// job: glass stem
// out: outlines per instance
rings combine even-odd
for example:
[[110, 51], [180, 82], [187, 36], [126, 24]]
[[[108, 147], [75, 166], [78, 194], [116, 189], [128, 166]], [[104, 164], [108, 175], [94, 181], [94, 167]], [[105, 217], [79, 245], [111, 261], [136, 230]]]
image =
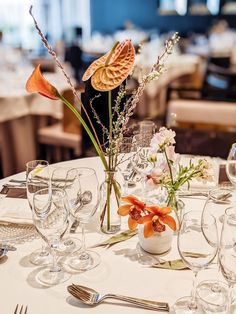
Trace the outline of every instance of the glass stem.
[[230, 314], [231, 312], [231, 308], [230, 310], [232, 303], [233, 305], [233, 296], [234, 284], [230, 283], [229, 282], [229, 287], [228, 296], [229, 294], [228, 300], [229, 304], [228, 302], [228, 313]]
[[82, 242], [81, 246], [82, 244], [81, 249], [82, 253], [85, 253], [86, 252], [86, 248], [85, 235], [85, 224], [83, 223], [81, 223], [82, 237]]
[[48, 255], [47, 246], [42, 238], [41, 249], [40, 256], [44, 256]]
[[189, 306], [190, 309], [195, 309], [197, 308], [195, 296], [196, 296], [196, 284], [197, 280], [196, 280], [198, 272], [199, 271], [193, 271], [194, 275], [192, 290], [191, 295], [191, 300]]
[[61, 269], [57, 262], [57, 254], [55, 249], [58, 248], [58, 240], [55, 240], [51, 245], [50, 249], [51, 253], [51, 254], [53, 258], [52, 266], [50, 270], [52, 272], [59, 272]]

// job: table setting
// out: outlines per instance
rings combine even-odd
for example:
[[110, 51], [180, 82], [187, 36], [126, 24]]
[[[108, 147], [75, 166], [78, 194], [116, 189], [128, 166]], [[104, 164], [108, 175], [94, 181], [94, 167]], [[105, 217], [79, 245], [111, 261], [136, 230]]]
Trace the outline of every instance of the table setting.
[[[1, 273], [0, 288], [2, 300], [1, 309], [3, 313], [75, 313], [79, 312], [106, 313], [121, 311], [125, 313], [151, 313], [151, 311], [173, 313], [234, 313], [235, 256], [236, 196], [234, 187], [228, 183], [219, 184], [220, 159], [197, 156], [181, 156], [175, 152], [175, 132], [162, 126], [157, 132], [153, 123], [142, 123], [140, 129], [131, 136], [127, 134], [129, 120], [146, 86], [164, 72], [166, 61], [180, 37], [175, 33], [166, 43], [162, 53], [152, 67], [149, 73], [145, 74], [131, 97], [127, 98], [124, 82], [133, 70], [135, 58], [135, 49], [130, 39], [114, 45], [110, 51], [89, 66], [82, 77], [87, 89], [97, 91], [107, 98], [108, 121], [104, 121], [97, 113], [93, 102], [102, 96], [96, 95], [90, 102], [93, 118], [89, 115], [65, 70], [38, 25], [31, 8], [30, 13], [42, 42], [62, 72], [85, 116], [59, 93], [58, 89], [42, 75], [39, 64], [25, 83], [27, 92], [39, 94], [54, 101], [60, 100], [72, 111], [87, 133], [99, 157], [83, 158], [50, 165], [44, 160], [31, 160], [26, 165], [26, 171], [1, 180], [0, 205], [0, 240], [1, 248], [0, 265]], [[235, 184], [235, 144], [233, 144], [224, 168], [230, 183]], [[103, 130], [103, 140], [98, 136], [94, 122]]]

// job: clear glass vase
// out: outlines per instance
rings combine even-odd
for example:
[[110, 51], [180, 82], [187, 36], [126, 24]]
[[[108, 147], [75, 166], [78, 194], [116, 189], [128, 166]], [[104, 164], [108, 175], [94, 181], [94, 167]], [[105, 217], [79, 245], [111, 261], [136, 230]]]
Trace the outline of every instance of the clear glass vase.
[[121, 188], [120, 184], [116, 180], [116, 171], [105, 171], [105, 181], [101, 184], [100, 189], [100, 225], [101, 231], [105, 233], [112, 234], [120, 231], [121, 227], [121, 219], [117, 212], [120, 204]]

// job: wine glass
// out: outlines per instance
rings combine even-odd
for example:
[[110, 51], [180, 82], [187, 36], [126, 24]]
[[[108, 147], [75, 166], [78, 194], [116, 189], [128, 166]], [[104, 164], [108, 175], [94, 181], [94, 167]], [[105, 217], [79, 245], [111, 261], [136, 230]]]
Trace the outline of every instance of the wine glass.
[[[74, 205], [76, 208], [79, 201], [78, 196], [79, 198], [80, 188], [80, 183], [78, 179], [77, 171], [75, 168], [61, 167], [57, 167], [52, 170], [51, 181], [51, 183], [52, 187], [59, 188], [63, 189], [66, 193], [69, 207], [69, 209], [73, 207]], [[81, 248], [81, 242], [79, 239], [75, 238], [68, 237], [63, 242], [62, 240], [59, 249], [60, 253], [70, 253]], [[73, 221], [69, 221], [71, 222], [68, 225], [68, 229], [66, 230], [70, 230], [71, 225]]]
[[60, 237], [63, 235], [67, 228], [68, 210], [68, 205], [65, 191], [61, 189], [48, 187], [50, 188], [43, 189], [36, 192], [33, 197], [33, 218], [35, 226], [38, 231], [41, 235], [45, 242], [47, 242], [50, 247], [51, 254], [53, 258], [53, 262], [50, 268], [44, 268], [37, 274], [37, 278], [39, 282], [44, 284], [51, 285], [55, 285], [63, 282], [69, 279], [70, 275], [62, 270], [62, 266], [58, 264], [57, 259], [57, 249], [59, 246], [60, 241]]
[[202, 211], [191, 211], [186, 213], [183, 217], [178, 235], [178, 250], [181, 257], [187, 266], [193, 271], [194, 275], [194, 279], [192, 292], [191, 296], [183, 297], [176, 301], [173, 307], [174, 313], [189, 314], [202, 313], [202, 311], [197, 304], [195, 297], [195, 293], [196, 279], [198, 272], [202, 269], [206, 268], [214, 259], [217, 253], [218, 245], [218, 237], [217, 226], [216, 221], [214, 217], [209, 215], [207, 220], [202, 219]]
[[236, 143], [233, 143], [228, 156], [226, 166], [226, 173], [228, 177], [228, 178], [233, 185], [236, 186]]
[[143, 196], [145, 199], [146, 191], [146, 177], [153, 167], [153, 163], [151, 163], [149, 159], [151, 151], [150, 144], [152, 138], [152, 134], [143, 134], [139, 133], [133, 137], [133, 150], [135, 153], [133, 156], [132, 161], [134, 170], [141, 176], [141, 180]]
[[123, 195], [127, 195], [128, 193], [129, 186], [133, 186], [134, 187], [136, 185], [134, 181], [132, 181], [132, 177], [133, 177], [135, 173], [132, 162], [131, 161], [133, 157], [134, 151], [133, 138], [131, 137], [123, 137], [122, 141], [119, 147], [119, 154], [120, 152], [118, 166], [121, 173], [123, 177], [124, 182], [123, 187], [124, 187], [123, 191]]
[[[81, 168], [77, 168], [80, 185], [81, 188], [79, 198], [81, 200], [78, 205], [70, 208], [71, 215], [80, 223], [82, 230], [82, 247], [80, 251], [76, 252], [72, 255], [68, 261], [68, 265], [72, 268], [76, 270], [82, 271], [91, 269], [97, 266], [100, 262], [100, 256], [95, 252], [91, 250], [86, 250], [85, 237], [85, 225], [89, 222], [91, 218], [95, 213], [97, 209], [99, 202], [99, 186], [96, 174], [93, 168], [79, 167]], [[83, 198], [84, 200], [86, 195], [86, 202], [83, 202]]]
[[[35, 192], [41, 189], [48, 188], [50, 184], [49, 175], [49, 163], [45, 160], [33, 160], [26, 163], [26, 181], [27, 197], [29, 205], [32, 211], [33, 205], [33, 196]], [[44, 265], [49, 264], [52, 260], [46, 245], [42, 239], [42, 245], [40, 249], [38, 249], [31, 253], [29, 259], [32, 264], [37, 265]]]
[[[232, 189], [228, 188], [221, 187], [211, 190], [209, 193], [209, 195], [203, 209], [202, 217], [206, 222], [209, 216], [214, 216], [216, 220], [218, 233], [218, 237], [220, 237], [222, 226], [223, 219], [225, 211], [228, 207], [236, 203], [236, 195]], [[224, 284], [218, 280], [208, 280], [210, 281], [205, 281], [199, 284], [197, 288], [197, 294], [200, 299], [206, 306], [210, 304], [216, 308], [218, 307], [219, 311], [227, 302], [228, 296], [228, 292]], [[219, 259], [218, 257], [217, 261], [219, 272], [220, 270]]]
[[231, 313], [230, 308], [233, 304], [235, 300], [233, 298], [233, 289], [235, 285], [236, 281], [236, 205], [228, 208], [225, 212], [223, 225], [220, 240], [219, 259], [221, 271], [228, 284], [229, 288], [229, 304], [228, 308], [230, 314]]

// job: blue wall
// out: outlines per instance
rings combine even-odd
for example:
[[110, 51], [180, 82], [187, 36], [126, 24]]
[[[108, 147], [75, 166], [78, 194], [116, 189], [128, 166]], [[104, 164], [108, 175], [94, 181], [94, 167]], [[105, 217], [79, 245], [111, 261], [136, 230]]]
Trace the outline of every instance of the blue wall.
[[91, 0], [91, 27], [92, 31], [98, 31], [106, 33], [111, 33], [118, 29], [120, 29], [124, 26], [124, 22], [128, 20], [132, 22], [137, 26], [146, 29], [154, 28], [157, 24], [157, 0]]
[[138, 27], [146, 29], [151, 29], [155, 28], [162, 33], [170, 31], [179, 31], [180, 35], [184, 36], [194, 31], [194, 32], [205, 33], [216, 19], [226, 19], [228, 23], [232, 28], [236, 28], [236, 20], [235, 15], [219, 16], [206, 15], [204, 16], [190, 15], [180, 16], [176, 15], [170, 16], [157, 15], [157, 8], [158, 0], [90, 0], [91, 6], [91, 28], [92, 32], [97, 31], [105, 33], [113, 33], [114, 31], [123, 27], [125, 21], [129, 20]]

